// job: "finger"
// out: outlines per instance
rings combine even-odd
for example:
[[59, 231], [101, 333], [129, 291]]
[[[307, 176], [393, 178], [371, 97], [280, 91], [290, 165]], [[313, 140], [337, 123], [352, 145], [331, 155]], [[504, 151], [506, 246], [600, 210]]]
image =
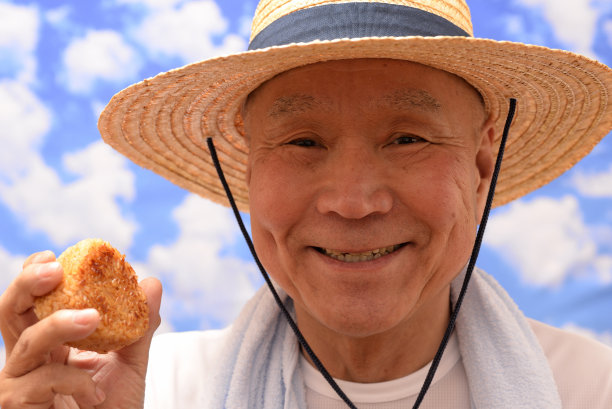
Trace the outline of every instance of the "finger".
[[52, 408], [73, 409], [96, 409], [92, 406], [88, 406], [81, 404], [77, 403], [72, 396], [66, 395], [62, 395], [58, 394], [55, 398]]
[[35, 298], [46, 294], [53, 290], [61, 282], [63, 275], [63, 269], [60, 263], [56, 261], [39, 263], [32, 263], [26, 267], [13, 283], [15, 286], [15, 291], [9, 294], [9, 296], [15, 296], [13, 309], [16, 314], [23, 314], [33, 307]]
[[159, 311], [161, 302], [162, 290], [162, 286], [159, 280], [155, 278], [148, 278], [141, 281], [140, 285], [143, 289], [147, 297], [147, 302], [149, 309], [149, 327], [146, 333], [140, 340], [118, 351], [122, 358], [131, 364], [140, 366], [143, 376], [146, 372], [146, 368], [148, 361], [148, 354], [151, 341], [154, 333], [159, 326], [161, 322]]
[[0, 297], [0, 328], [8, 350], [10, 350], [24, 329], [38, 321], [32, 310], [34, 303], [34, 299], [51, 291], [60, 283], [63, 275], [63, 270], [60, 264], [54, 261], [48, 262], [38, 263], [30, 262], [16, 279], [12, 282], [4, 293]]
[[72, 367], [60, 364], [50, 364], [38, 368], [22, 377], [16, 378], [6, 378], [0, 380], [0, 405], [7, 408], [16, 407], [24, 407], [30, 409], [49, 408], [60, 395], [72, 396], [77, 403], [82, 407], [86, 406], [90, 407], [101, 404], [105, 399], [105, 393], [98, 387], [87, 373]]
[[29, 265], [33, 263], [40, 263], [54, 261], [56, 260], [55, 254], [48, 250], [47, 250], [40, 252], [31, 254], [28, 258], [24, 261], [23, 266], [24, 269]]
[[101, 319], [98, 313], [94, 308], [84, 310], [60, 310], [23, 331], [9, 356], [4, 370], [8, 376], [15, 377], [21, 376], [48, 362], [51, 352], [67, 342], [83, 339], [94, 331]]
[[104, 356], [94, 351], [80, 350], [75, 348], [71, 348], [68, 356], [65, 362], [69, 365], [86, 371], [92, 373], [98, 368], [101, 363], [101, 357]]

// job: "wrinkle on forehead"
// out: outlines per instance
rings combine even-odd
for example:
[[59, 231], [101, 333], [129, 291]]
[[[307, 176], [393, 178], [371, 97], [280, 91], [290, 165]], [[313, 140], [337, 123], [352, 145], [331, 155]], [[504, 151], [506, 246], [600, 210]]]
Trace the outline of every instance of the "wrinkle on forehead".
[[[440, 71], [459, 80], [473, 91], [483, 108], [485, 104], [482, 95], [469, 83], [463, 78], [456, 74], [434, 68], [429, 66], [414, 62], [401, 60], [373, 59], [351, 59], [347, 60], [337, 60], [321, 62], [291, 69], [280, 73], [261, 84], [246, 97], [242, 107], [242, 113], [244, 118], [248, 112], [247, 108], [250, 102], [259, 91], [263, 87], [272, 80], [296, 71], [320, 66], [324, 64], [331, 67], [332, 70], [339, 70], [335, 65], [341, 64], [342, 71], [353, 72], [370, 70], [370, 67], [364, 67], [358, 63], [373, 61], [385, 62], [382, 67], [386, 67], [388, 63], [395, 63], [399, 62], [408, 63], [414, 66], [420, 66], [426, 69]], [[409, 89], [407, 90], [399, 90], [388, 98], [389, 102], [398, 109], [402, 109], [408, 105], [418, 108], [421, 107], [428, 111], [437, 111], [441, 106], [439, 102], [428, 93], [421, 89]], [[285, 113], [302, 113], [315, 107], [318, 102], [311, 96], [304, 94], [296, 94], [285, 97], [281, 97], [269, 111], [269, 116], [281, 115]]]

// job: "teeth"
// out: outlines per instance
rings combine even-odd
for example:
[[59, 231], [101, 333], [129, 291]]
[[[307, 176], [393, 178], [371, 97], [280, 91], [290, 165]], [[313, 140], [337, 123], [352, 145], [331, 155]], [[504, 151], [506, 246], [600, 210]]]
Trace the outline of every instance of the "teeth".
[[388, 254], [396, 250], [402, 246], [400, 245], [393, 245], [395, 246], [390, 246], [376, 249], [364, 252], [356, 253], [345, 253], [327, 249], [321, 249], [324, 254], [330, 257], [340, 261], [349, 262], [355, 262], [368, 261], [376, 259]]

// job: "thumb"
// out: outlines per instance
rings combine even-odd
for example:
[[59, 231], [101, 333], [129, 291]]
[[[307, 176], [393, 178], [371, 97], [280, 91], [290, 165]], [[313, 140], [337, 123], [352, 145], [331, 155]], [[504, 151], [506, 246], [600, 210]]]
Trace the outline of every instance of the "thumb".
[[146, 278], [139, 283], [146, 295], [149, 309], [149, 326], [143, 337], [134, 343], [116, 352], [125, 361], [137, 367], [142, 366], [143, 374], [146, 373], [146, 369], [148, 362], [148, 358], [149, 350], [152, 338], [161, 321], [159, 312], [160, 308], [162, 293], [162, 286], [160, 281], [155, 278]]

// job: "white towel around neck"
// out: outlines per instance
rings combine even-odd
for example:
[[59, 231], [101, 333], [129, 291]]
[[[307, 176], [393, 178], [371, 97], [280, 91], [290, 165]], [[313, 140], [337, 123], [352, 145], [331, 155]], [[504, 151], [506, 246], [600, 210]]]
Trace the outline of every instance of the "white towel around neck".
[[[476, 409], [561, 409], [561, 402], [548, 361], [526, 319], [510, 297], [493, 278], [479, 269], [475, 269], [456, 324], [458, 342], [474, 404]], [[209, 407], [219, 409], [241, 409], [246, 407], [256, 409], [306, 409], [303, 381], [298, 366], [300, 349], [296, 338], [280, 311], [268, 289], [263, 287], [248, 303], [232, 326], [231, 333], [222, 353], [221, 362], [225, 363], [215, 378], [213, 404]], [[451, 284], [451, 298], [454, 304], [459, 293], [465, 273], [463, 271]], [[292, 302], [284, 292], [279, 292], [287, 307], [292, 310]]]

